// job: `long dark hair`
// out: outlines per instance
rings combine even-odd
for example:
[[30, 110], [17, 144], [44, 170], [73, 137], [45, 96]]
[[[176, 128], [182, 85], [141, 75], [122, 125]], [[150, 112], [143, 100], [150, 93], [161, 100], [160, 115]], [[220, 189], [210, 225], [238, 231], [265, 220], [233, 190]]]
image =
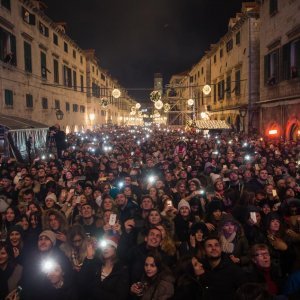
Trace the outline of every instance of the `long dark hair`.
[[152, 278], [147, 277], [147, 276], [144, 271], [144, 275], [143, 277], [144, 281], [148, 282], [149, 285], [154, 285], [158, 284], [161, 278], [164, 274], [171, 274], [171, 272], [164, 264], [161, 255], [156, 251], [152, 251], [146, 256], [145, 260], [150, 257], [153, 258], [155, 265], [157, 268], [157, 274]]

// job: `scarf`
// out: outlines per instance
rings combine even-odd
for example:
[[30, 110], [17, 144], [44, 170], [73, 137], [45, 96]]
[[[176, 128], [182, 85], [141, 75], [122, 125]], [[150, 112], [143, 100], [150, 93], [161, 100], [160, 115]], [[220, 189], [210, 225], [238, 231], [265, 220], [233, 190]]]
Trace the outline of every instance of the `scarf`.
[[220, 237], [220, 240], [221, 244], [222, 252], [229, 254], [232, 254], [234, 249], [234, 245], [233, 240], [234, 240], [236, 236], [236, 232], [233, 232], [228, 238], [224, 238], [226, 237], [222, 234]]

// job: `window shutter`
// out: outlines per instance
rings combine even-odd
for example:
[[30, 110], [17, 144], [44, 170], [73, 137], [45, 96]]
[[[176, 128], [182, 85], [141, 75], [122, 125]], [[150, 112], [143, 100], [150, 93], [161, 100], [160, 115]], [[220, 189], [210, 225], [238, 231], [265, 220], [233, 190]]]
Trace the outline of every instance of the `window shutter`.
[[36, 19], [34, 14], [30, 14], [29, 17], [29, 24], [31, 25], [35, 25], [36, 23]]
[[296, 72], [295, 76], [298, 77], [300, 77], [300, 40], [299, 40], [295, 43], [295, 47], [296, 63]]
[[12, 59], [10, 63], [16, 66], [17, 65], [16, 52], [16, 39], [14, 35], [10, 35], [10, 40], [11, 50], [10, 48], [12, 55]]
[[270, 57], [269, 55], [265, 55], [264, 60], [264, 82], [266, 85], [270, 77]]
[[281, 78], [282, 80], [286, 80], [290, 79], [290, 73], [291, 75], [290, 68], [290, 51], [291, 51], [290, 47], [290, 43], [285, 45], [282, 48], [282, 67]]

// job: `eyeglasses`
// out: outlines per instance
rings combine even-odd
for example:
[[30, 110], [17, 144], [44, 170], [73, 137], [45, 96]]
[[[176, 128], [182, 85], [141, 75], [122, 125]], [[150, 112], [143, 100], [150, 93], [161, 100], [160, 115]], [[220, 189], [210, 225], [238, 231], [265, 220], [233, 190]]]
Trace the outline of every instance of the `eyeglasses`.
[[259, 257], [270, 257], [270, 254], [267, 252], [263, 252], [265, 253], [258, 253], [254, 256]]

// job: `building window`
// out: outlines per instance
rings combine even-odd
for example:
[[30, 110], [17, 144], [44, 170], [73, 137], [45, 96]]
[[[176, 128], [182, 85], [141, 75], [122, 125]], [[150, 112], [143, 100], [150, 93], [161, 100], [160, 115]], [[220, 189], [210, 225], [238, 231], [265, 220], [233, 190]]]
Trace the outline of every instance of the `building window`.
[[73, 89], [76, 90], [77, 90], [77, 75], [75, 70], [73, 70]]
[[236, 45], [239, 45], [240, 43], [240, 31], [236, 33]]
[[93, 65], [92, 68], [92, 73], [94, 73], [94, 69], [95, 70]]
[[0, 27], [0, 60], [4, 62], [12, 65], [16, 65], [17, 64], [16, 57], [16, 40], [15, 36]]
[[68, 102], [66, 102], [66, 112], [69, 112], [70, 110], [70, 103]]
[[300, 76], [300, 39], [293, 41], [283, 46], [282, 51], [282, 79], [284, 80], [288, 80], [292, 78], [299, 78]]
[[229, 99], [231, 98], [231, 76], [227, 76], [226, 81], [226, 91], [225, 89], [226, 94], [226, 98]]
[[73, 50], [73, 58], [76, 59], [76, 52], [77, 51]]
[[57, 100], [56, 98], [55, 103], [55, 109], [60, 109], [60, 100]]
[[41, 52], [41, 57], [40, 55], [41, 63], [41, 75], [43, 79], [46, 79], [47, 77], [47, 71], [46, 58], [46, 54], [43, 52]]
[[68, 52], [68, 45], [65, 41], [64, 43], [64, 50], [67, 54]]
[[224, 99], [224, 80], [223, 80], [219, 82], [218, 85], [218, 100], [220, 100]]
[[73, 104], [73, 112], [78, 112], [78, 105], [77, 104]]
[[101, 74], [101, 80], [105, 81], [106, 79], [105, 75], [102, 73]]
[[54, 77], [54, 81], [55, 83], [59, 83], [59, 65], [58, 60], [54, 59], [53, 62]]
[[240, 70], [239, 70], [235, 72], [235, 89], [234, 87], [235, 94], [236, 96], [240, 95], [241, 89], [241, 75]]
[[83, 58], [84, 57], [80, 56], [80, 63], [83, 64]]
[[92, 96], [99, 98], [100, 96], [100, 86], [95, 83], [92, 83]]
[[44, 25], [43, 23], [39, 22], [39, 30], [42, 35], [46, 37], [49, 37], [49, 28]]
[[232, 39], [230, 40], [226, 43], [226, 51], [229, 52], [233, 49], [233, 40]]
[[202, 66], [201, 71], [202, 76], [204, 73], [204, 68]]
[[35, 15], [30, 13], [26, 8], [22, 7], [22, 15], [23, 21], [27, 23], [27, 24], [34, 25], [36, 24], [36, 20]]
[[48, 99], [44, 97], [42, 99], [42, 109], [48, 109]]
[[31, 44], [28, 43], [24, 41], [24, 57], [25, 71], [31, 73], [32, 71], [32, 59], [31, 48]]
[[64, 65], [63, 69], [64, 79], [64, 85], [70, 87], [72, 87], [72, 78], [71, 69], [68, 67]]
[[102, 110], [101, 111], [101, 116], [105, 116], [106, 115], [106, 111]]
[[58, 45], [58, 35], [54, 33], [53, 34], [53, 43], [56, 45]]
[[80, 107], [80, 111], [81, 113], [85, 113], [85, 106], [81, 105]]
[[216, 63], [217, 59], [215, 54], [213, 59], [214, 63]]
[[278, 0], [270, 0], [269, 5], [269, 11], [270, 15], [276, 14], [278, 11]]
[[81, 92], [84, 92], [84, 79], [83, 75], [80, 75], [80, 82]]
[[223, 56], [223, 49], [220, 49], [220, 58], [224, 57]]
[[217, 86], [215, 82], [213, 85], [213, 92], [214, 98], [213, 101], [214, 99], [214, 104], [216, 104], [217, 94]]
[[13, 104], [13, 91], [11, 90], [5, 89], [5, 105], [7, 106], [11, 106], [12, 108]]
[[0, 0], [0, 2], [1, 6], [7, 8], [5, 9], [11, 10], [11, 5], [10, 0]]
[[272, 86], [279, 82], [279, 49], [276, 49], [276, 50], [272, 52], [264, 57], [264, 80], [265, 84]]
[[29, 108], [33, 108], [33, 96], [30, 94], [26, 94], [26, 107]]

